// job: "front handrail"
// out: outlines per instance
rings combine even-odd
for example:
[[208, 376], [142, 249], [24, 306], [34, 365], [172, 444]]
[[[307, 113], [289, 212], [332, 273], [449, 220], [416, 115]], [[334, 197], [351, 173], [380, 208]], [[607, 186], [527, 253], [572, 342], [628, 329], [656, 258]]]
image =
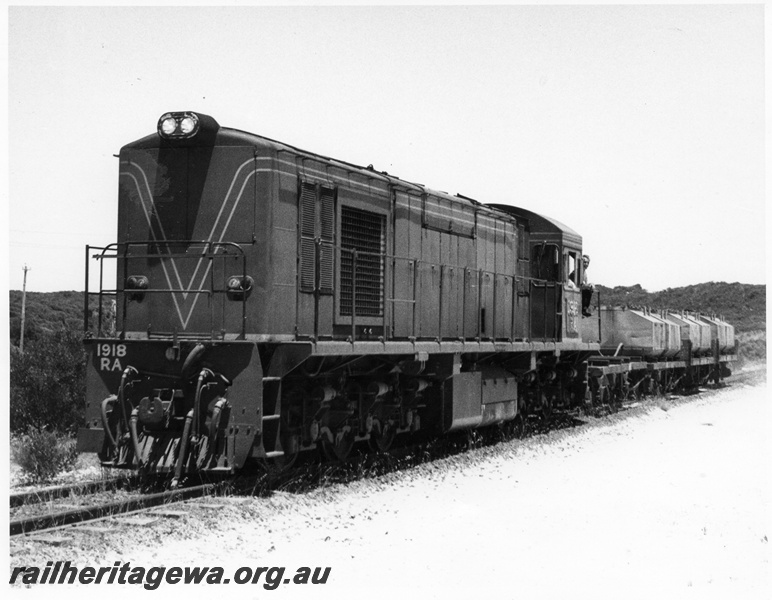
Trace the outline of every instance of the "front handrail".
[[[207, 260], [211, 262], [217, 259], [237, 259], [241, 264], [242, 281], [246, 281], [247, 273], [247, 258], [243, 248], [239, 244], [232, 242], [217, 242], [202, 240], [173, 240], [169, 241], [147, 240], [132, 240], [132, 241], [112, 243], [106, 246], [86, 246], [86, 285], [84, 315], [84, 330], [88, 333], [89, 301], [91, 294], [89, 290], [89, 258], [97, 260], [100, 264], [98, 303], [99, 316], [98, 331], [102, 329], [103, 298], [108, 295], [122, 298], [122, 310], [121, 337], [125, 337], [126, 333], [130, 294], [140, 292], [144, 294], [202, 294], [210, 296], [230, 293], [226, 284], [221, 287], [216, 286], [214, 279], [214, 271], [210, 268], [209, 285], [196, 288], [180, 284], [175, 286], [174, 281], [170, 279], [168, 288], [148, 288], [140, 290], [134, 290], [126, 287], [130, 261], [151, 259], [164, 260]], [[110, 259], [120, 260], [122, 280], [116, 279], [118, 287], [114, 289], [105, 288], [103, 261]], [[240, 338], [244, 338], [246, 334], [246, 313], [247, 289], [241, 295], [241, 315]], [[155, 248], [159, 251], [138, 251], [144, 247]], [[176, 247], [184, 247], [186, 251], [171, 251]], [[210, 316], [210, 329], [214, 322], [213, 312]], [[94, 249], [101, 252], [89, 256]]]

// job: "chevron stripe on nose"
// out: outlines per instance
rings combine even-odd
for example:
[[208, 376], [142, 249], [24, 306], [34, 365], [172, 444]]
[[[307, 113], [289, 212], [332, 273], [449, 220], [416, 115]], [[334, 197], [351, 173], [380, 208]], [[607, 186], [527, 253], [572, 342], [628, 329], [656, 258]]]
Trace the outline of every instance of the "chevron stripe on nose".
[[[174, 257], [168, 256], [162, 260], [161, 264], [167, 284], [172, 296], [182, 329], [186, 329], [201, 293], [193, 293], [202, 291], [211, 269], [211, 261], [205, 261], [206, 251], [210, 244], [204, 244], [201, 252], [201, 256], [196, 263], [187, 285], [184, 285], [180, 267]], [[255, 158], [244, 162], [236, 169], [208, 236], [204, 241], [210, 243], [219, 243], [224, 240], [248, 183], [258, 172], [270, 172], [271, 168], [255, 168]], [[168, 240], [164, 228], [157, 211], [147, 174], [140, 164], [130, 161], [123, 163], [120, 176], [130, 180], [139, 200], [153, 241], [163, 243], [177, 240]], [[177, 286], [179, 292], [175, 292], [174, 282]], [[187, 301], [190, 294], [194, 297]]]

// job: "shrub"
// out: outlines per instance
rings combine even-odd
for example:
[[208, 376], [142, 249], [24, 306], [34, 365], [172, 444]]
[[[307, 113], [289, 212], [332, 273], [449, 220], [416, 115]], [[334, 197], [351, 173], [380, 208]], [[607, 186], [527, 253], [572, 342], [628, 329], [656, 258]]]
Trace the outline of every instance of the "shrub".
[[83, 421], [85, 388], [85, 355], [80, 332], [64, 329], [42, 333], [27, 346], [23, 354], [11, 346], [10, 367], [10, 423], [11, 431], [21, 434], [32, 428], [41, 431], [45, 429], [73, 433]]
[[766, 331], [760, 329], [759, 331], [743, 332], [738, 333], [736, 337], [739, 342], [739, 354], [742, 362], [746, 364], [766, 362]]
[[27, 480], [31, 483], [37, 483], [49, 481], [64, 471], [72, 468], [77, 460], [76, 444], [74, 439], [48, 431], [38, 431], [31, 428], [27, 434], [21, 436], [11, 447], [12, 458], [21, 468]]

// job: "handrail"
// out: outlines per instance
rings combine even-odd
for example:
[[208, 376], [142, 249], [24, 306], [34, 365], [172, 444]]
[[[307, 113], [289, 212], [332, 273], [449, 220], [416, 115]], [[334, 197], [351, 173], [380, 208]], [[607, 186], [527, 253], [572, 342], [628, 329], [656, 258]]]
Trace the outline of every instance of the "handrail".
[[[442, 264], [395, 254], [360, 250], [325, 241], [324, 245], [339, 253], [348, 253], [352, 255], [351, 306], [351, 341], [356, 341], [356, 327], [363, 317], [357, 314], [357, 293], [361, 285], [357, 278], [357, 270], [364, 257], [378, 259], [382, 269], [383, 285], [380, 320], [385, 334], [389, 316], [394, 310], [394, 302], [407, 302], [412, 304], [412, 316], [411, 337], [415, 337], [418, 322], [420, 267], [440, 267], [438, 340], [444, 338], [443, 323], [447, 310], [442, 289], [447, 285], [445, 269], [457, 269], [463, 273], [463, 282], [469, 277], [477, 278], [477, 339], [483, 338], [482, 305], [483, 294], [482, 285], [485, 276], [493, 277], [492, 293], [493, 298], [491, 331], [486, 333], [486, 338], [499, 339], [496, 320], [502, 307], [497, 307], [496, 293], [502, 287], [496, 279], [501, 274], [512, 281], [504, 287], [511, 287], [512, 307], [509, 337], [515, 338], [518, 283], [528, 282], [528, 295], [537, 287], [546, 290], [542, 299], [542, 339], [557, 339], [561, 329], [558, 323], [563, 284], [559, 282], [515, 273], [504, 273], [457, 264]], [[88, 305], [89, 253], [97, 249], [102, 252], [91, 257], [100, 261], [99, 296], [99, 329], [101, 330], [103, 299], [106, 294], [123, 295], [122, 336], [126, 331], [128, 295], [125, 283], [129, 261], [139, 259], [160, 259], [209, 260], [235, 258], [242, 261], [242, 275], [247, 276], [246, 254], [241, 245], [231, 242], [217, 242], [201, 240], [174, 240], [160, 241], [151, 239], [116, 242], [103, 247], [86, 246], [86, 297], [84, 307], [84, 329], [88, 330]], [[392, 274], [399, 261], [404, 261], [412, 272], [412, 298], [394, 298], [394, 282], [385, 261], [391, 261]], [[228, 293], [227, 288], [217, 289], [212, 270], [208, 289], [196, 289], [186, 286], [143, 289], [144, 294], [166, 294], [177, 293], [214, 295]], [[104, 288], [103, 260], [122, 258], [124, 283], [114, 290]], [[555, 289], [554, 308], [555, 327], [552, 336], [547, 336], [547, 289]], [[246, 294], [241, 297], [242, 309], [241, 336], [246, 336]], [[462, 336], [466, 338], [470, 335], [466, 330], [466, 311], [467, 293], [463, 292]], [[532, 306], [529, 302], [529, 335], [533, 338]], [[137, 252], [140, 246], [156, 247], [160, 252]], [[174, 246], [185, 247], [186, 252], [173, 252]], [[190, 250], [200, 246], [200, 251], [191, 254]], [[214, 322], [214, 315], [209, 319]]]
[[104, 279], [103, 258], [117, 258], [117, 256], [106, 257], [105, 253], [108, 249], [108, 247], [85, 245], [85, 269], [84, 302], [84, 333], [88, 333], [89, 329], [88, 323], [90, 308], [90, 298], [92, 294], [89, 290], [90, 280], [89, 257], [90, 252], [94, 250], [102, 250], [101, 255], [91, 257], [100, 260], [99, 287], [99, 291], [95, 292], [98, 296], [98, 315], [97, 332], [101, 332], [102, 328], [103, 295], [117, 295], [117, 290], [105, 290], [103, 284]]
[[[98, 260], [100, 264], [99, 294], [99, 313], [98, 332], [102, 329], [103, 296], [109, 293], [122, 297], [122, 310], [121, 337], [125, 337], [127, 325], [129, 294], [134, 290], [126, 289], [126, 279], [129, 275], [129, 261], [148, 259], [206, 260], [211, 262], [217, 259], [235, 259], [241, 262], [241, 273], [244, 281], [247, 276], [247, 257], [242, 246], [234, 242], [197, 240], [170, 240], [160, 241], [150, 239], [111, 243], [104, 247], [86, 246], [86, 286], [84, 312], [84, 330], [88, 331], [89, 303], [89, 257]], [[176, 287], [173, 281], [169, 280], [169, 288], [152, 288], [140, 290], [144, 294], [204, 294], [210, 296], [217, 294], [226, 294], [231, 292], [224, 283], [221, 290], [214, 282], [214, 270], [210, 269], [208, 289], [180, 285]], [[108, 259], [121, 260], [123, 279], [115, 290], [106, 290], [104, 283], [104, 262]], [[243, 339], [246, 334], [246, 308], [247, 294], [245, 290], [240, 299], [241, 305], [241, 319], [240, 334]], [[158, 248], [157, 252], [139, 251], [143, 246]], [[214, 324], [215, 319], [212, 306], [210, 314], [210, 326]], [[184, 247], [186, 252], [172, 252], [173, 247]], [[102, 251], [92, 256], [88, 256], [92, 250]]]
[[[483, 339], [482, 309], [483, 281], [486, 276], [492, 277], [493, 305], [491, 315], [491, 327], [484, 337], [494, 340], [499, 338], [496, 328], [497, 310], [496, 292], [500, 290], [496, 277], [502, 275], [511, 279], [512, 301], [512, 317], [510, 325], [510, 337], [515, 337], [517, 282], [528, 281], [530, 286], [556, 290], [552, 303], [555, 310], [548, 316], [549, 303], [544, 293], [542, 323], [543, 330], [540, 339], [547, 340], [557, 340], [561, 329], [559, 322], [560, 306], [562, 298], [563, 282], [500, 272], [454, 264], [442, 264], [394, 254], [366, 251], [353, 248], [345, 248], [333, 243], [325, 244], [341, 254], [346, 253], [350, 254], [352, 259], [352, 276], [351, 342], [355, 341], [357, 320], [356, 299], [358, 288], [356, 267], [362, 257], [377, 258], [385, 271], [387, 262], [391, 263], [392, 274], [399, 261], [404, 261], [412, 272], [412, 298], [397, 298], [393, 296], [392, 285], [384, 270], [384, 276], [382, 312], [379, 316], [385, 333], [389, 308], [398, 302], [406, 302], [412, 304], [412, 325], [410, 329], [411, 337], [416, 337], [417, 316], [419, 301], [418, 294], [419, 268], [424, 267], [434, 267], [440, 269], [438, 295], [438, 339], [442, 340], [445, 334], [443, 330], [443, 320], [447, 311], [443, 290], [448, 280], [446, 269], [457, 269], [464, 272], [465, 279], [471, 274], [477, 278], [477, 324], [476, 339]], [[547, 335], [547, 321], [550, 317], [553, 321], [554, 329], [551, 336]], [[530, 333], [533, 338], [531, 309], [528, 313]], [[466, 313], [466, 294], [464, 294], [464, 316]]]

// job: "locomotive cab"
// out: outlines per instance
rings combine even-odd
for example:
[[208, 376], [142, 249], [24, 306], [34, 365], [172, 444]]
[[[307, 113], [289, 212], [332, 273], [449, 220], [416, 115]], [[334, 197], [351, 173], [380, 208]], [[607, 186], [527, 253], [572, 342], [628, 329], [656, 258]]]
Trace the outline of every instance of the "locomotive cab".
[[530, 309], [531, 339], [579, 340], [580, 336], [580, 323], [582, 308], [582, 294], [581, 285], [583, 273], [582, 256], [582, 239], [579, 234], [556, 220], [534, 213], [523, 208], [497, 204], [491, 206], [528, 222], [530, 231], [529, 248]]

